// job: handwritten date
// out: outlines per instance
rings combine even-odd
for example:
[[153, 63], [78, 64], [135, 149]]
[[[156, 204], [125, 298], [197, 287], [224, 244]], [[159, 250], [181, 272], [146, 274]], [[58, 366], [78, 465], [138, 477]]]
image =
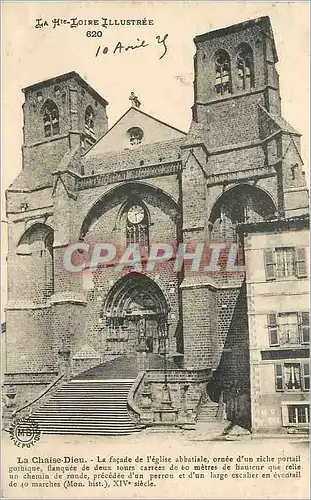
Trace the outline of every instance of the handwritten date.
[[[125, 45], [119, 40], [116, 45], [112, 47], [104, 46], [99, 45], [95, 53], [95, 58], [103, 54], [104, 55], [108, 53], [108, 52], [112, 52], [113, 55], [117, 54], [121, 54], [130, 51], [134, 51], [140, 49], [146, 48], [151, 45], [145, 40], [141, 40], [137, 38], [137, 43], [132, 45]], [[162, 59], [166, 54], [168, 50], [167, 46], [166, 41], [168, 37], [168, 34], [166, 34], [162, 37], [159, 35], [155, 37], [158, 43], [162, 48], [163, 52], [159, 58]]]

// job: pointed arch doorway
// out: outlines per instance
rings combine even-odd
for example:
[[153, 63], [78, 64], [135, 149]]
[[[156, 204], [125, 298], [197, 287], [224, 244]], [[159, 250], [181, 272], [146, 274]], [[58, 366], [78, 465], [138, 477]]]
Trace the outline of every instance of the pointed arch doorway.
[[157, 283], [147, 276], [137, 273], [130, 273], [117, 281], [113, 286], [108, 294], [104, 307], [103, 314], [106, 320], [106, 344], [110, 351], [121, 355], [128, 354], [132, 354], [137, 351], [144, 351], [148, 353], [163, 354], [169, 351], [168, 321], [169, 305], [162, 291]]

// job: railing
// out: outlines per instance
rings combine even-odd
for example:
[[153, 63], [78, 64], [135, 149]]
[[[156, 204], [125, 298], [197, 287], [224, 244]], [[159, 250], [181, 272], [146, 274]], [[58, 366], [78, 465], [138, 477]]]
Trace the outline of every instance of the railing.
[[181, 161], [176, 161], [174, 162], [169, 162], [161, 164], [152, 165], [137, 167], [126, 170], [122, 170], [94, 175], [76, 180], [76, 188], [78, 191], [123, 181], [126, 181], [140, 179], [146, 179], [152, 177], [164, 175], [169, 175], [177, 173], [181, 170]]
[[267, 166], [252, 168], [236, 171], [221, 173], [217, 174], [213, 174], [208, 177], [207, 182], [209, 186], [212, 185], [221, 183], [226, 182], [233, 182], [244, 179], [249, 179], [266, 176], [266, 177], [275, 176], [275, 169], [271, 165]]
[[134, 421], [139, 423], [140, 421], [141, 410], [135, 401], [135, 396], [136, 396], [145, 376], [145, 372], [139, 372], [139, 373], [135, 381], [131, 387], [129, 392], [127, 401], [128, 405], [129, 414], [130, 416]]
[[46, 395], [47, 396], [51, 397], [59, 387], [60, 383], [64, 377], [64, 374], [61, 374], [48, 385], [37, 397], [30, 402], [19, 408], [12, 413], [12, 417], [14, 417], [18, 414], [24, 414], [25, 412], [28, 408], [30, 409], [29, 414], [31, 414], [34, 409], [33, 407], [35, 406], [35, 410], [39, 405], [39, 401], [41, 406], [46, 399]]

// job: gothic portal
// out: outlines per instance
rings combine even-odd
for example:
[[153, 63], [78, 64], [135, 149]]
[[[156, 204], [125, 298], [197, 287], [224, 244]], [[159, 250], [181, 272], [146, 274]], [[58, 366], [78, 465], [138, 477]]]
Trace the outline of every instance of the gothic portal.
[[[159, 354], [164, 354], [166, 349], [170, 350], [167, 344], [168, 338], [168, 320], [169, 306], [160, 287], [151, 278], [135, 273], [131, 273], [117, 281], [110, 291], [104, 305], [103, 314], [103, 318], [106, 324], [108, 332], [106, 338], [106, 342], [110, 344], [112, 351], [125, 354], [130, 354], [136, 351], [142, 351]], [[122, 343], [122, 348], [118, 347], [120, 342]]]

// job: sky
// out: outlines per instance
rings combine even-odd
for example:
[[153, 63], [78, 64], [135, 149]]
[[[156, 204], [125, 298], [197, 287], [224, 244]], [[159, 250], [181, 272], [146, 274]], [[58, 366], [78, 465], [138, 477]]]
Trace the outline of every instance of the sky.
[[[142, 104], [141, 109], [178, 128], [187, 131], [190, 123], [193, 100], [193, 58], [195, 50], [193, 39], [196, 35], [261, 16], [270, 16], [279, 58], [277, 67], [280, 77], [283, 117], [302, 134], [302, 153], [308, 178], [309, 130], [309, 59], [309, 28], [310, 10], [308, 2], [180, 2], [30, 2], [2, 2], [2, 113], [1, 117], [2, 167], [2, 220], [5, 220], [3, 192], [17, 175], [21, 168], [21, 155], [23, 119], [22, 112], [23, 97], [22, 88], [48, 78], [71, 71], [76, 71], [100, 94], [109, 102], [108, 111], [109, 127], [130, 107], [129, 95], [132, 90], [137, 94]], [[102, 37], [87, 36], [88, 27], [83, 25], [73, 28], [64, 23], [53, 28], [53, 19], [70, 20], [72, 18], [82, 20], [112, 19], [146, 20], [148, 25], [136, 26], [109, 27], [91, 26], [91, 30], [102, 32]], [[7, 225], [2, 223], [2, 297], [1, 321], [4, 320], [3, 310], [6, 298], [6, 277], [5, 260], [7, 241]], [[113, 50], [119, 40], [124, 45], [138, 45], [144, 41], [149, 47], [113, 54]], [[166, 35], [167, 53], [160, 59], [163, 52], [163, 43], [158, 42]], [[45, 20], [49, 25], [37, 29], [35, 24], [44, 24]], [[103, 53], [104, 47], [108, 47], [108, 52]]]

